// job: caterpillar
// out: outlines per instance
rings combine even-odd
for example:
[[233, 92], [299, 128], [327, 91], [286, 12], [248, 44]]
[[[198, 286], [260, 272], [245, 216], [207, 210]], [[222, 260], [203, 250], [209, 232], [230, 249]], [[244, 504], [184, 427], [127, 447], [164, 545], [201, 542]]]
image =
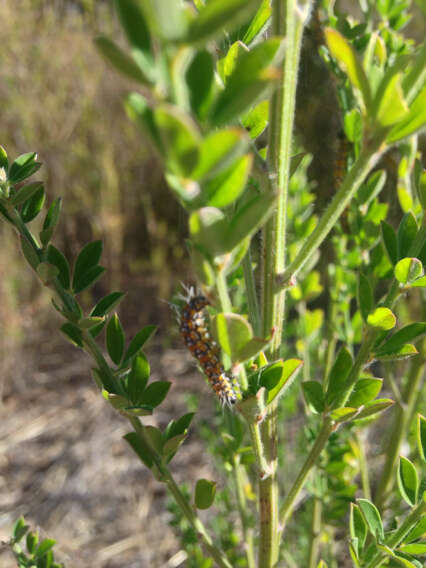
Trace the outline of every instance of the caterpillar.
[[211, 304], [206, 297], [200, 294], [196, 294], [192, 287], [187, 290], [186, 302], [180, 313], [180, 333], [186, 346], [191, 353], [198, 361], [211, 386], [222, 404], [230, 407], [237, 402], [237, 392], [239, 392], [239, 388], [235, 378], [225, 372], [224, 368], [219, 358], [219, 349], [217, 345], [211, 338], [206, 326], [205, 317], [205, 307]]

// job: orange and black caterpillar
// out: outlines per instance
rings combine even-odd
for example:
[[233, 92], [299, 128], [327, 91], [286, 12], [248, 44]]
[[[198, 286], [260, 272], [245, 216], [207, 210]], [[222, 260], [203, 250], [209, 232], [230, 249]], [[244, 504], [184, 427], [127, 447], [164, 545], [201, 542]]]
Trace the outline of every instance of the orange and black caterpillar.
[[238, 387], [235, 379], [225, 372], [224, 368], [219, 358], [219, 349], [215, 342], [211, 339], [205, 323], [205, 307], [210, 304], [207, 298], [202, 295], [196, 295], [191, 287], [186, 298], [186, 303], [183, 307], [180, 314], [180, 331], [186, 346], [194, 357], [197, 359], [214, 391], [218, 396], [222, 404], [230, 406], [234, 405], [237, 401], [236, 387]]

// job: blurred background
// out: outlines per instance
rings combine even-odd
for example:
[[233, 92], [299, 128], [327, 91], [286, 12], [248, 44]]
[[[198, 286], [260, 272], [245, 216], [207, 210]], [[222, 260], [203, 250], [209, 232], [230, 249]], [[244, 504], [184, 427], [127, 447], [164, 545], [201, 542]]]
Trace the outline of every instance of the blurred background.
[[[110, 2], [91, 0], [0, 0], [0, 100], [1, 143], [12, 159], [27, 151], [37, 151], [43, 166], [36, 178], [45, 180], [48, 202], [62, 195], [63, 212], [54, 243], [72, 260], [89, 240], [103, 239], [104, 245], [102, 263], [108, 270], [94, 289], [92, 303], [114, 289], [128, 292], [119, 314], [130, 337], [146, 324], [155, 323], [160, 328], [149, 349], [154, 379], [180, 380], [207, 389], [181, 345], [168, 303], [179, 282], [191, 277], [184, 245], [186, 215], [169, 193], [151, 150], [124, 113], [123, 98], [133, 86], [109, 70], [94, 48], [92, 38], [100, 31], [114, 35], [120, 31]], [[0, 540], [8, 539], [13, 521], [22, 513], [30, 524], [59, 542], [58, 558], [70, 567], [164, 566], [178, 548], [169, 529], [163, 488], [137, 462], [121, 438], [128, 430], [127, 424], [102, 401], [90, 380], [90, 361], [64, 340], [58, 329], [61, 320], [51, 306], [51, 295], [44, 290], [23, 261], [14, 232], [2, 222], [0, 226], [0, 351]], [[171, 415], [187, 411], [180, 384], [155, 420], [166, 424]], [[15, 566], [10, 554], [0, 547], [0, 565], [4, 568]], [[192, 467], [200, 469], [200, 456], [189, 449], [186, 455]], [[183, 472], [188, 469], [177, 461], [176, 469]]]
[[[179, 340], [174, 317], [168, 303], [181, 282], [194, 282], [185, 247], [187, 215], [172, 197], [163, 178], [161, 168], [151, 150], [124, 112], [123, 99], [134, 86], [110, 70], [95, 50], [91, 39], [100, 31], [121, 41], [121, 34], [109, 0], [0, 0], [0, 141], [12, 159], [24, 152], [37, 151], [44, 165], [35, 179], [44, 179], [49, 203], [59, 196], [63, 196], [63, 214], [53, 242], [72, 260], [85, 243], [101, 238], [104, 243], [103, 264], [108, 270], [94, 288], [92, 303], [113, 289], [127, 291], [119, 315], [129, 337], [147, 323], [160, 326], [147, 351], [155, 380], [172, 380], [174, 389], [152, 422], [164, 426], [172, 417], [188, 411], [191, 401], [187, 394], [202, 393], [197, 421], [207, 423], [215, 413], [208, 389]], [[185, 558], [177, 554], [178, 544], [170, 527], [164, 488], [136, 460], [121, 438], [129, 428], [97, 394], [90, 379], [90, 360], [67, 343], [58, 331], [60, 319], [51, 306], [51, 299], [24, 263], [13, 231], [3, 223], [0, 227], [0, 504], [0, 541], [9, 538], [14, 520], [22, 513], [30, 524], [58, 542], [57, 557], [69, 567], [114, 568], [176, 567], [184, 565]], [[317, 32], [314, 22], [307, 31], [299, 85], [297, 130], [301, 147], [314, 154], [308, 177], [316, 182], [317, 207], [321, 210], [334, 191], [333, 168], [340, 124], [333, 84], [318, 57], [312, 57]], [[214, 478], [213, 465], [202, 449], [195, 424], [185, 448], [171, 464], [178, 480], [193, 482], [199, 477]], [[0, 547], [0, 567], [15, 567], [13, 559], [4, 547]], [[390, 159], [387, 169], [397, 168]], [[414, 33], [422, 38], [421, 28]]]

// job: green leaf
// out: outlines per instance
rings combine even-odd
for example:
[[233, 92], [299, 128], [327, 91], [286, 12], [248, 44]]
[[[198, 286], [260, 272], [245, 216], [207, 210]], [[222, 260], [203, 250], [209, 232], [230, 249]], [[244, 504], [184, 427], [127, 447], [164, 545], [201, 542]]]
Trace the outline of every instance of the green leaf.
[[344, 37], [338, 32], [331, 28], [325, 28], [325, 34], [328, 47], [331, 53], [346, 73], [353, 86], [359, 90], [362, 96], [363, 102], [367, 110], [371, 108], [371, 93], [367, 78], [361, 64], [358, 59], [354, 50]]
[[415, 525], [405, 538], [405, 542], [411, 542], [415, 541], [420, 538], [424, 537], [426, 533], [426, 516], [424, 516], [419, 519]]
[[344, 132], [346, 136], [351, 143], [355, 143], [360, 141], [362, 139], [363, 125], [361, 114], [357, 108], [355, 108], [350, 111], [345, 113], [344, 118]]
[[152, 453], [150, 449], [141, 439], [136, 432], [132, 432], [125, 435], [124, 438], [129, 444], [140, 459], [150, 470], [153, 465]]
[[409, 358], [414, 356], [418, 354], [418, 352], [414, 345], [410, 344], [404, 344], [393, 351], [384, 353], [380, 351], [375, 354], [375, 358], [386, 361], [394, 361], [399, 360], [401, 361]]
[[414, 215], [410, 212], [405, 214], [402, 220], [398, 229], [397, 235], [398, 243], [398, 260], [410, 256], [409, 254], [410, 248], [417, 234], [418, 230], [417, 224]]
[[330, 418], [337, 423], [342, 423], [347, 421], [358, 415], [358, 409], [350, 407], [342, 407], [332, 410], [330, 413]]
[[126, 294], [122, 292], [112, 292], [100, 300], [91, 311], [91, 316], [105, 316], [116, 307]]
[[28, 532], [26, 538], [26, 544], [28, 552], [32, 554], [35, 552], [36, 547], [38, 543], [38, 534], [33, 532]]
[[44, 221], [42, 230], [40, 233], [40, 240], [45, 247], [49, 242], [52, 237], [55, 228], [58, 222], [61, 210], [62, 202], [62, 198], [56, 198], [52, 203], [49, 208]]
[[393, 143], [413, 134], [424, 126], [426, 122], [426, 85], [410, 106], [407, 114], [393, 127], [386, 140], [389, 143]]
[[378, 510], [373, 503], [366, 499], [357, 499], [357, 503], [370, 532], [373, 536], [378, 542], [383, 542], [384, 538], [384, 533], [382, 521]]
[[125, 365], [134, 357], [151, 337], [152, 337], [155, 332], [157, 327], [153, 325], [148, 325], [142, 329], [134, 336], [129, 345], [124, 357], [123, 361], [123, 365]]
[[55, 540], [51, 539], [44, 539], [38, 546], [36, 551], [35, 552], [35, 556], [36, 558], [40, 558], [46, 554], [46, 553], [52, 549], [56, 542]]
[[426, 287], [426, 276], [423, 276], [413, 281], [410, 285], [410, 287]]
[[107, 325], [106, 332], [106, 344], [108, 353], [112, 361], [117, 365], [120, 363], [123, 355], [124, 347], [124, 332], [118, 317], [115, 313], [110, 319]]
[[373, 292], [368, 279], [363, 273], [360, 273], [358, 281], [358, 302], [361, 314], [364, 321], [367, 321], [368, 316], [372, 310], [374, 305], [374, 301]]
[[224, 84], [226, 84], [227, 78], [233, 73], [237, 66], [240, 58], [244, 54], [246, 54], [249, 50], [245, 44], [240, 41], [237, 41], [232, 44], [228, 50], [227, 54], [222, 58], [218, 60], [217, 65], [217, 69], [218, 73]]
[[271, 15], [271, 9], [270, 0], [263, 0], [258, 10], [255, 15], [252, 19], [248, 28], [243, 37], [243, 42], [248, 45], [252, 41], [260, 34], [266, 29], [269, 20]]
[[24, 519], [21, 515], [18, 519], [14, 524], [12, 531], [13, 540], [16, 542], [19, 542], [27, 532], [29, 528], [29, 525], [26, 525]]
[[357, 539], [358, 547], [358, 553], [362, 550], [365, 544], [367, 535], [367, 526], [361, 513], [359, 507], [355, 504], [351, 502], [350, 517], [350, 532], [352, 539]]
[[88, 269], [77, 281], [74, 276], [74, 281], [73, 288], [75, 295], [81, 292], [87, 288], [93, 285], [102, 275], [105, 271], [105, 268], [98, 265], [99, 266], [94, 266]]
[[420, 555], [425, 555], [426, 553], [426, 543], [422, 543], [420, 542], [418, 543], [408, 544], [400, 546], [397, 550], [407, 554]]
[[15, 207], [22, 204], [29, 199], [38, 191], [43, 187], [43, 183], [39, 181], [35, 182], [31, 182], [21, 187], [17, 193], [12, 197], [11, 202]]
[[396, 265], [394, 269], [395, 278], [402, 284], [405, 285], [410, 284], [419, 278], [423, 276], [423, 266], [420, 260], [416, 258], [410, 258], [406, 257], [399, 261]]
[[157, 381], [148, 385], [143, 394], [142, 403], [153, 408], [157, 407], [165, 398], [172, 383], [165, 381]]
[[420, 338], [424, 334], [426, 333], [426, 322], [416, 322], [403, 327], [395, 332], [390, 339], [380, 346], [377, 355], [381, 355], [395, 352], [406, 343]]
[[21, 211], [21, 218], [24, 223], [28, 223], [32, 221], [39, 213], [44, 204], [45, 198], [45, 194], [43, 184], [33, 194], [23, 205]]
[[243, 126], [247, 129], [249, 134], [252, 139], [255, 139], [263, 133], [268, 124], [269, 116], [269, 101], [267, 100], [259, 103], [252, 109], [242, 118], [242, 122]]
[[374, 378], [367, 378], [363, 379], [360, 379], [356, 382], [353, 390], [346, 404], [351, 407], [357, 408], [374, 399], [379, 393], [382, 387], [383, 380]]
[[388, 308], [380, 307], [376, 309], [368, 316], [367, 321], [368, 324], [373, 327], [385, 330], [390, 330], [395, 326], [396, 322], [396, 318], [392, 311]]
[[84, 318], [79, 321], [79, 325], [80, 329], [92, 329], [100, 324], [104, 323], [105, 319], [104, 317], [88, 317]]
[[357, 414], [357, 419], [361, 419], [369, 417], [381, 412], [385, 410], [394, 404], [394, 401], [390, 399], [376, 399], [372, 401], [365, 404], [363, 409]]
[[408, 189], [404, 185], [400, 184], [397, 187], [397, 191], [398, 199], [400, 206], [404, 213], [410, 212], [413, 208], [413, 199]]
[[194, 113], [199, 117], [204, 117], [212, 98], [214, 74], [214, 64], [212, 56], [207, 50], [201, 50], [196, 53], [187, 70], [185, 76], [190, 98], [190, 106]]
[[417, 428], [417, 439], [419, 451], [422, 460], [426, 462], [426, 418], [418, 413]]
[[63, 324], [60, 329], [61, 331], [73, 345], [82, 348], [83, 346], [83, 339], [81, 330], [78, 327], [68, 322]]
[[[376, 119], [381, 126], [386, 127], [393, 125], [398, 122], [408, 114], [408, 106], [405, 100], [401, 82], [402, 78], [402, 73], [395, 73], [388, 81], [385, 75], [383, 82], [386, 82], [386, 86], [382, 90], [379, 85], [377, 93], [377, 102], [375, 101], [377, 109]], [[389, 72], [394, 72], [391, 68]]]
[[290, 359], [285, 361], [278, 361], [260, 370], [261, 373], [259, 379], [258, 385], [267, 389], [268, 394], [266, 403], [269, 404], [274, 400], [284, 395], [285, 393], [293, 383], [304, 362], [299, 359]]
[[382, 239], [384, 246], [390, 261], [394, 266], [398, 260], [398, 243], [396, 234], [393, 228], [386, 221], [382, 221], [381, 223]]
[[406, 458], [401, 455], [397, 474], [398, 486], [401, 494], [403, 498], [410, 506], [414, 506], [417, 502], [418, 499], [419, 483], [418, 475], [415, 466]]
[[188, 16], [188, 12], [183, 9], [182, 3], [178, 0], [144, 0], [141, 4], [146, 20], [150, 27], [152, 35], [158, 40], [157, 36], [167, 42], [181, 41], [187, 33]]
[[235, 68], [226, 83], [225, 88], [219, 96], [212, 111], [211, 120], [216, 126], [236, 120], [253, 106], [265, 92], [268, 87], [279, 77], [279, 72], [273, 65], [278, 63], [283, 54], [282, 38], [270, 38], [255, 46], [248, 52], [241, 55]]
[[128, 377], [128, 381], [127, 392], [130, 400], [134, 405], [138, 405], [143, 400], [143, 393], [147, 384], [150, 374], [150, 367], [147, 359], [143, 353], [139, 353], [133, 360], [131, 370]]
[[0, 145], [0, 168], [3, 168], [7, 173], [9, 165], [7, 154], [7, 153], [4, 147]]
[[347, 378], [352, 367], [353, 361], [352, 356], [348, 350], [344, 347], [342, 347], [339, 352], [329, 374], [328, 381], [328, 386], [326, 396], [326, 402], [328, 406], [331, 406], [333, 402], [344, 387]]
[[114, 42], [105, 36], [98, 36], [94, 41], [97, 48], [106, 61], [114, 67], [119, 72], [129, 78], [145, 85], [150, 85], [150, 80], [144, 73], [138, 64]]
[[197, 180], [209, 178], [215, 175], [231, 165], [246, 151], [248, 144], [248, 139], [245, 131], [239, 128], [235, 127], [214, 131], [210, 134], [201, 142], [200, 149], [200, 155], [198, 163], [195, 168], [191, 173], [191, 178]]
[[201, 198], [205, 200], [205, 204], [212, 207], [223, 208], [229, 206], [237, 200], [243, 192], [246, 186], [251, 169], [252, 163], [252, 154], [247, 154], [238, 159], [228, 168], [207, 182], [203, 190]]
[[47, 253], [46, 257], [48, 262], [53, 265], [56, 266], [59, 272], [58, 277], [59, 282], [65, 289], [69, 289], [70, 285], [70, 271], [69, 264], [67, 260], [63, 254], [57, 248], [50, 244], [47, 249]]
[[226, 250], [223, 240], [228, 227], [228, 222], [223, 212], [216, 208], [212, 207], [204, 207], [193, 213], [189, 219], [189, 225], [190, 233], [194, 243], [206, 251], [212, 256], [223, 254]]
[[376, 198], [383, 188], [386, 180], [386, 170], [378, 170], [369, 176], [368, 180], [364, 183], [358, 191], [357, 196], [357, 200], [359, 204], [365, 207], [370, 204], [373, 199]]
[[165, 104], [157, 107], [154, 112], [154, 118], [156, 127], [160, 135], [162, 146], [164, 148], [166, 163], [171, 172], [184, 177], [189, 175], [198, 163], [199, 159], [199, 154], [200, 134], [197, 126], [190, 116], [177, 107]]
[[10, 167], [8, 177], [11, 184], [15, 184], [22, 181], [27, 178], [34, 174], [40, 168], [42, 164], [36, 161], [38, 155], [34, 152], [30, 152], [21, 155], [14, 161]]
[[304, 396], [306, 403], [312, 412], [320, 414], [324, 411], [325, 405], [324, 394], [322, 386], [319, 382], [315, 381], [307, 381], [302, 383], [302, 387]]
[[21, 249], [24, 256], [29, 265], [35, 270], [40, 262], [40, 259], [36, 251], [27, 239], [27, 238], [21, 235], [20, 237]]
[[195, 414], [196, 413], [187, 413], [177, 420], [178, 421], [171, 420], [166, 429], [165, 436], [167, 440], [171, 439], [182, 434], [186, 434], [187, 431]]
[[102, 241], [100, 240], [86, 244], [80, 252], [75, 263], [73, 283], [73, 287], [75, 287], [75, 281], [80, 279], [89, 269], [97, 265], [100, 259], [102, 253], [103, 245]]
[[[239, 361], [239, 355], [242, 349], [250, 342], [253, 337], [253, 331], [251, 326], [244, 317], [233, 313], [219, 313], [212, 318], [211, 325], [211, 330], [214, 338], [219, 344], [226, 354], [229, 355], [233, 363]], [[262, 349], [259, 346], [259, 351]]]
[[151, 40], [147, 23], [142, 10], [140, 8], [140, 3], [136, 0], [115, 0], [115, 6], [122, 26], [131, 45], [139, 49], [146, 54], [150, 54], [151, 50]]
[[160, 135], [155, 124], [154, 115], [152, 110], [148, 104], [147, 100], [139, 93], [131, 93], [127, 98], [125, 102], [125, 108], [128, 115], [132, 121], [134, 121], [143, 133], [150, 141], [153, 146], [160, 155], [164, 155], [164, 150], [160, 139]]
[[48, 285], [57, 277], [59, 273], [59, 269], [55, 266], [47, 262], [42, 262], [38, 264], [36, 270], [38, 275], [41, 281], [44, 285]]
[[200, 11], [198, 15], [190, 24], [186, 38], [187, 43], [204, 42], [208, 39], [223, 34], [224, 29], [231, 31], [243, 23], [256, 11], [258, 4], [258, 0], [210, 0]]
[[207, 509], [212, 505], [215, 497], [216, 489], [216, 482], [213, 482], [206, 479], [199, 479], [196, 484], [194, 501], [197, 508], [202, 510]]
[[269, 193], [264, 193], [256, 196], [240, 208], [232, 218], [223, 238], [224, 248], [223, 252], [229, 252], [237, 246], [241, 241], [257, 232], [260, 227], [263, 226], [272, 212], [276, 202], [276, 195]]
[[163, 454], [166, 458], [167, 462], [170, 462], [173, 457], [178, 449], [182, 444], [186, 438], [186, 434], [181, 434], [168, 439], [165, 443], [163, 447]]

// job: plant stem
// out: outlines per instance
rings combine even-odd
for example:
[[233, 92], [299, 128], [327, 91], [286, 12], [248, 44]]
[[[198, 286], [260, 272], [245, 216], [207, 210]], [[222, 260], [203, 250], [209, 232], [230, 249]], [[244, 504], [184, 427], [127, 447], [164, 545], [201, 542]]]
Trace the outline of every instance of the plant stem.
[[[286, 234], [288, 189], [290, 178], [290, 165], [297, 80], [303, 27], [309, 13], [310, 0], [302, 7], [294, 0], [274, 0], [271, 5], [272, 9], [272, 33], [279, 36], [286, 35], [286, 54], [283, 64], [281, 82], [272, 97], [270, 106], [268, 152], [267, 160], [270, 183], [267, 189], [277, 194], [277, 210], [264, 227], [263, 236], [263, 249], [262, 332], [265, 337], [274, 329], [274, 334], [269, 351], [272, 360], [279, 357], [283, 325], [285, 302], [285, 291], [276, 291], [275, 286], [275, 277], [285, 269]], [[277, 404], [272, 402], [268, 416], [261, 425], [261, 431], [265, 454], [271, 474], [267, 478], [259, 480], [260, 524], [260, 538], [258, 564], [259, 568], [269, 568], [276, 565], [278, 558], [278, 488], [276, 480], [277, 440]]]
[[[411, 511], [402, 524], [399, 529], [398, 529], [391, 535], [385, 545], [392, 550], [396, 548], [403, 540], [404, 538], [417, 523], [426, 513], [426, 502], [424, 501], [411, 510]], [[386, 554], [379, 550], [368, 564], [363, 568], [378, 568], [386, 558], [390, 557]]]
[[204, 525], [188, 502], [176, 483], [170, 471], [150, 443], [149, 439], [145, 434], [144, 427], [138, 418], [129, 416], [129, 420], [137, 433], [150, 450], [152, 460], [160, 473], [164, 482], [173, 496], [177, 504], [204, 544], [211, 556], [220, 568], [232, 568], [232, 566], [222, 551], [217, 547], [214, 544]]
[[371, 500], [371, 490], [368, 471], [368, 466], [364, 449], [364, 442], [359, 434], [360, 433], [355, 433], [355, 437], [358, 448], [358, 459], [360, 471], [363, 495], [366, 499]]
[[353, 197], [359, 187], [380, 157], [385, 148], [381, 149], [380, 148], [384, 139], [384, 134], [379, 134], [369, 142], [371, 143], [366, 144], [358, 158], [355, 162], [345, 178], [341, 186], [322, 216], [317, 225], [286, 270], [280, 273], [277, 278], [276, 283], [278, 288], [284, 288], [288, 286], [290, 281], [294, 278], [315, 253], [335, 224], [345, 208]]
[[326, 444], [328, 439], [334, 428], [333, 421], [328, 417], [326, 417], [323, 422], [321, 429], [312, 448], [293, 485], [285, 499], [280, 511], [280, 529], [282, 534], [286, 527], [286, 523], [292, 512], [297, 498], [303, 488], [309, 474]]
[[247, 565], [248, 568], [255, 568], [254, 540], [253, 529], [248, 525], [250, 524], [247, 508], [247, 504], [244, 489], [245, 480], [244, 479], [244, 470], [240, 462], [239, 456], [234, 456], [233, 461], [234, 479], [235, 481], [238, 507], [242, 526], [242, 531], [244, 542], [246, 555]]
[[320, 498], [314, 496], [313, 503], [311, 531], [309, 554], [308, 561], [308, 568], [316, 568], [318, 563], [319, 550], [320, 546], [321, 531], [322, 511], [322, 502]]
[[243, 271], [248, 304], [249, 319], [253, 327], [254, 334], [258, 336], [261, 334], [260, 323], [260, 315], [253, 269], [252, 267], [251, 252], [249, 248], [243, 260]]
[[392, 487], [395, 476], [395, 471], [401, 446], [408, 432], [413, 416], [418, 398], [418, 393], [421, 392], [421, 385], [423, 381], [423, 372], [424, 362], [420, 356], [416, 356], [412, 361], [405, 388], [402, 398], [403, 404], [396, 407], [396, 414], [393, 426], [385, 452], [386, 458], [375, 499], [376, 506], [380, 509], [384, 508], [388, 494]]

